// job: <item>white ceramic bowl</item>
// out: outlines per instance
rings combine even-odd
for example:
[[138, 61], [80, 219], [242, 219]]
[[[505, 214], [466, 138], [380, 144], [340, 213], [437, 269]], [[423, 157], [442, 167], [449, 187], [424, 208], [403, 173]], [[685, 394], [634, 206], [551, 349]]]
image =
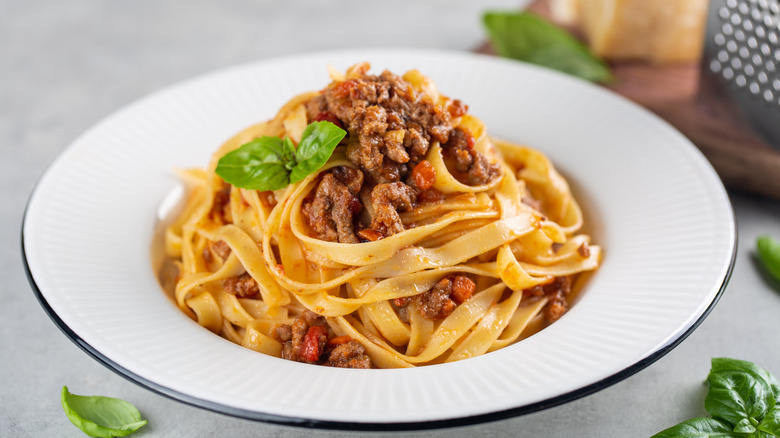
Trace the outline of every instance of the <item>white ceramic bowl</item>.
[[[546, 408], [595, 392], [644, 368], [683, 340], [709, 312], [727, 282], [735, 254], [735, 221], [725, 190], [710, 165], [688, 140], [657, 117], [612, 93], [579, 80], [541, 68], [481, 55], [413, 50], [363, 50], [300, 55], [234, 67], [176, 85], [138, 101], [106, 118], [73, 142], [43, 175], [29, 201], [23, 227], [23, 250], [30, 281], [43, 307], [68, 337], [106, 366], [150, 389], [191, 404], [235, 416], [281, 423], [340, 429], [407, 429], [452, 426], [496, 419]], [[376, 73], [386, 68], [399, 73], [415, 67], [435, 81], [443, 94], [463, 100], [495, 136], [543, 150], [569, 180], [583, 206], [595, 241], [604, 248], [603, 262], [571, 310], [556, 323], [528, 339], [497, 352], [459, 362], [413, 369], [355, 370], [310, 366], [259, 354], [219, 338], [187, 318], [158, 287], [149, 257], [158, 208], [177, 182], [172, 168], [203, 167], [221, 142], [248, 125], [272, 117], [283, 103], [299, 92], [321, 89], [329, 82], [326, 65], [341, 69], [367, 59]]]

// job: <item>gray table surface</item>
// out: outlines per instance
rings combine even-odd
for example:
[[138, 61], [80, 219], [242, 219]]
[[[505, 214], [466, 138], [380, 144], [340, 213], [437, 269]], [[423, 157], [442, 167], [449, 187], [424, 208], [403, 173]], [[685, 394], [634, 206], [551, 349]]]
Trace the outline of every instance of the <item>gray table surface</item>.
[[[79, 437], [84, 435], [69, 423], [60, 406], [59, 391], [65, 383], [76, 393], [118, 396], [136, 404], [150, 423], [134, 437], [354, 436], [363, 434], [318, 431], [265, 424], [234, 418], [192, 407], [153, 393], [115, 374], [85, 354], [56, 328], [36, 301], [24, 273], [20, 250], [20, 232], [24, 208], [33, 186], [52, 160], [80, 133], [111, 112], [147, 94], [184, 79], [222, 67], [294, 53], [354, 47], [418, 47], [468, 51], [479, 45], [484, 37], [479, 18], [482, 10], [517, 8], [523, 1], [450, 0], [375, 2], [355, 0], [315, 1], [246, 1], [15, 0], [0, 0], [0, 243], [0, 437]], [[711, 357], [724, 356], [754, 361], [780, 376], [780, 350], [776, 336], [780, 329], [780, 286], [768, 280], [756, 265], [754, 249], [756, 235], [770, 233], [780, 238], [780, 203], [730, 192], [738, 222], [739, 250], [731, 281], [716, 308], [693, 334], [667, 355], [631, 377], [585, 398], [529, 415], [469, 427], [405, 434], [411, 436], [578, 436], [601, 437], [648, 436], [689, 417], [704, 416], [705, 379]]]

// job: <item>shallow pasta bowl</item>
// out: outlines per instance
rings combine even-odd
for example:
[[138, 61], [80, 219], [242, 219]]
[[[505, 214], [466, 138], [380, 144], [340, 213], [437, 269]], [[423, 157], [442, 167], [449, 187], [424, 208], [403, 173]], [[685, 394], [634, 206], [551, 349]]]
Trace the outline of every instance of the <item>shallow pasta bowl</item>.
[[[645, 368], [682, 341], [711, 310], [726, 285], [735, 257], [735, 221], [725, 190], [708, 162], [687, 139], [655, 116], [616, 95], [576, 79], [532, 66], [479, 55], [415, 50], [372, 50], [320, 53], [276, 59], [219, 71], [160, 91], [109, 116], [73, 142], [42, 176], [29, 201], [22, 230], [22, 248], [30, 282], [45, 311], [69, 338], [107, 367], [147, 388], [189, 404], [240, 417], [278, 423], [337, 429], [411, 429], [445, 427], [488, 421], [539, 410], [590, 394]], [[482, 119], [491, 135], [542, 150], [569, 181], [584, 211], [589, 233], [604, 250], [602, 265], [588, 281], [571, 310], [553, 325], [510, 347], [465, 361], [410, 369], [360, 370], [326, 368], [286, 361], [250, 351], [210, 333], [184, 315], [158, 286], [149, 256], [158, 214], [178, 182], [172, 169], [205, 166], [214, 150], [226, 139], [248, 125], [270, 118], [293, 94], [320, 89], [328, 83], [327, 64], [341, 70], [359, 61], [371, 61], [374, 72], [386, 68], [400, 73], [415, 67], [434, 80], [441, 92], [469, 104], [469, 112]]]

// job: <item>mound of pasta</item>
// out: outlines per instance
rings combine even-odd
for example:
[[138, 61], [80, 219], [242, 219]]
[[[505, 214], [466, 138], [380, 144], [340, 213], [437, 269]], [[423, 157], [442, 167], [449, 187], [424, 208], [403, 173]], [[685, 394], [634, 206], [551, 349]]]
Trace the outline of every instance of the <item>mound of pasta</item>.
[[165, 252], [178, 268], [174, 296], [180, 309], [205, 328], [249, 349], [298, 362], [349, 368], [398, 368], [457, 361], [499, 349], [526, 337], [563, 316], [584, 272], [598, 268], [600, 249], [582, 232], [583, 215], [567, 184], [542, 152], [489, 137], [481, 120], [469, 114], [466, 104], [440, 94], [432, 81], [414, 69], [400, 76], [388, 71], [372, 76], [367, 63], [354, 65], [343, 74], [331, 71], [332, 81], [322, 90], [295, 96], [270, 120], [245, 129], [217, 149], [207, 170], [195, 169], [180, 172], [190, 187], [186, 203], [165, 232]]

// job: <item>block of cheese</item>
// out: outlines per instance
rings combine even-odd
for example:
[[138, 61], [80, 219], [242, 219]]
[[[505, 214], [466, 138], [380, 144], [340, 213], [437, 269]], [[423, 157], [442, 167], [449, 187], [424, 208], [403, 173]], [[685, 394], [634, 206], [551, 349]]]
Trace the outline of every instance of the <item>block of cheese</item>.
[[703, 45], [707, 11], [709, 4], [709, 0], [553, 0], [551, 4], [551, 12], [567, 21], [578, 22], [591, 48], [597, 55], [610, 60], [645, 60], [657, 63], [672, 63], [696, 61], [700, 58]]
[[579, 21], [579, 0], [551, 0], [549, 4], [550, 10], [550, 17], [553, 22], [561, 24], [561, 25], [574, 26], [578, 25]]

